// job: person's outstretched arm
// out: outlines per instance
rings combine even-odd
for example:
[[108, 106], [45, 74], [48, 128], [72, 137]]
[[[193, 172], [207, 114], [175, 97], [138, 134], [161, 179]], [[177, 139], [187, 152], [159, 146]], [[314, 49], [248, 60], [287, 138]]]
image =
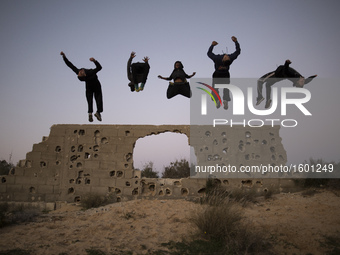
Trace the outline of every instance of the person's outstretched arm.
[[214, 40], [208, 50], [207, 54], [210, 59], [214, 60], [215, 56], [216, 56], [212, 51], [215, 45], [216, 46], [218, 43], [215, 41]]
[[59, 54], [62, 55], [64, 61], [67, 66], [71, 69], [78, 75], [79, 71], [79, 69], [72, 64], [67, 58], [64, 52], [63, 51]]
[[149, 73], [150, 67], [150, 66], [148, 62], [150, 58], [147, 56], [146, 55], [143, 59], [144, 62], [146, 66], [144, 69], [142, 80], [142, 83], [146, 84], [147, 78]]
[[169, 77], [164, 77], [160, 75], [158, 75], [158, 78], [165, 80], [171, 80], [171, 78]]
[[158, 75], [158, 78], [165, 80], [169, 80], [168, 81], [172, 80], [172, 74], [168, 77], [164, 77], [160, 75]]
[[185, 72], [186, 78], [188, 78], [189, 79], [193, 77], [196, 73], [197, 72], [193, 72], [191, 75], [187, 75]]
[[236, 49], [234, 53], [230, 54], [230, 56], [229, 56], [232, 61], [236, 59], [240, 54], [241, 52], [240, 45], [236, 37], [234, 36], [231, 37], [231, 38], [234, 43], [235, 43], [235, 47]]
[[89, 59], [89, 60], [95, 64], [96, 66], [95, 70], [94, 68], [95, 73], [99, 72], [102, 68], [102, 67], [99, 62], [92, 57]]
[[133, 79], [131, 69], [131, 67], [132, 59], [136, 56], [135, 53], [136, 52], [131, 52], [130, 57], [127, 63], [127, 76], [128, 78], [132, 83]]

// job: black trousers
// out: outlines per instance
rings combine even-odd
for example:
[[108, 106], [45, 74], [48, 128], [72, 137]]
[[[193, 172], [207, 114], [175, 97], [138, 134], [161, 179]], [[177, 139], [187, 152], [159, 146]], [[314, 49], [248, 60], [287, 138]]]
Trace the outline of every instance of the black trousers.
[[277, 82], [283, 79], [282, 77], [281, 79], [275, 78], [275, 71], [271, 72], [270, 72], [262, 76], [257, 82], [257, 89], [258, 95], [257, 100], [259, 100], [262, 98], [263, 98], [262, 90], [263, 88], [263, 84], [266, 83], [266, 101], [270, 100], [271, 96], [271, 86], [272, 86]]
[[[228, 72], [223, 72], [215, 71], [213, 74], [213, 82], [212, 86], [219, 94], [219, 89], [217, 88], [215, 88], [215, 84], [230, 84], [230, 73]], [[231, 101], [229, 89], [225, 88], [223, 90], [223, 101]], [[216, 93], [212, 93], [213, 97], [214, 95], [215, 100], [218, 100], [216, 95], [214, 94]]]
[[93, 86], [86, 88], [86, 97], [88, 105], [88, 113], [92, 113], [93, 111], [93, 98], [95, 98], [97, 108], [97, 112], [101, 113], [102, 111], [103, 113], [103, 102], [101, 86], [100, 83], [98, 86], [98, 84], [95, 86]]
[[169, 99], [179, 94], [189, 98], [191, 97], [191, 91], [190, 86], [188, 82], [181, 82], [179, 83], [170, 83], [167, 90], [167, 98]]

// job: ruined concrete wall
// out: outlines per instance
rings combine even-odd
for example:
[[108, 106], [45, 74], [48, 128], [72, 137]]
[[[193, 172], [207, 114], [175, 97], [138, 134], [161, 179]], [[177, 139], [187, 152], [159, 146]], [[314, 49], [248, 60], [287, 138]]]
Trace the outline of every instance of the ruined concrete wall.
[[[21, 160], [15, 170], [7, 176], [1, 176], [0, 191], [0, 201], [37, 202], [52, 202], [59, 201], [76, 202], [81, 200], [82, 196], [89, 192], [106, 195], [115, 194], [117, 201], [142, 198], [158, 198], [199, 197], [204, 191], [206, 179], [187, 178], [183, 179], [159, 179], [141, 178], [141, 172], [133, 168], [133, 150], [137, 140], [146, 136], [169, 132], [181, 133], [187, 135], [189, 144], [190, 130], [190, 125], [163, 125], [159, 126], [147, 125], [52, 125], [49, 137], [44, 137], [42, 143], [34, 144], [32, 151], [26, 154], [26, 160]], [[286, 155], [279, 137], [278, 128], [270, 129], [263, 127], [254, 133], [250, 133], [246, 128], [229, 129], [224, 127], [219, 129], [212, 129], [212, 126], [202, 129], [191, 138], [197, 157], [197, 165], [213, 160], [219, 163], [231, 162], [237, 164], [245, 164], [260, 158], [269, 162], [285, 162]], [[248, 185], [264, 189], [271, 187], [278, 187], [278, 180], [260, 180], [232, 179], [225, 180], [221, 179], [220, 184], [228, 186], [237, 186]], [[208, 132], [220, 132], [220, 137], [216, 142]], [[265, 158], [269, 151], [270, 153], [269, 159]]]
[[[232, 126], [203, 126], [191, 126], [190, 132], [190, 144], [194, 147], [197, 158], [197, 166], [212, 166], [216, 165], [233, 167], [239, 170], [241, 166], [276, 166], [285, 165], [287, 161], [287, 155], [282, 144], [282, 140], [279, 134], [279, 126], [270, 126], [254, 127]], [[229, 172], [215, 173], [213, 177], [220, 178], [231, 178], [270, 177], [283, 177], [280, 172], [274, 176], [269, 176], [269, 173], [263, 174], [257, 174], [243, 173], [239, 171], [237, 172]], [[200, 174], [200, 177], [204, 177], [204, 174]]]

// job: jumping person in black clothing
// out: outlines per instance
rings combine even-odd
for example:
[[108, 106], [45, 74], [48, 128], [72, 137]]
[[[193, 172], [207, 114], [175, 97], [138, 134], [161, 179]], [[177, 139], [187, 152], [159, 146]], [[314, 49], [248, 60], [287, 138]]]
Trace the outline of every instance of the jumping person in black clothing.
[[[132, 60], [135, 56], [135, 52], [131, 52], [130, 57], [127, 64], [127, 75], [130, 82], [128, 85], [130, 88], [132, 93], [134, 91], [138, 92], [143, 90], [146, 83], [146, 82], [150, 67], [148, 61], [149, 61], [149, 57], [144, 57], [143, 59], [144, 63], [139, 62], [131, 64]], [[141, 86], [139, 87], [138, 83], [141, 83]]]
[[[207, 52], [208, 57], [213, 60], [215, 70], [212, 76], [213, 78], [213, 88], [215, 88], [215, 84], [229, 84], [230, 82], [230, 75], [229, 70], [230, 66], [236, 58], [240, 55], [241, 51], [240, 46], [235, 36], [230, 37], [235, 44], [236, 50], [234, 53], [230, 54], [219, 54], [217, 55], [212, 52], [213, 48], [218, 44], [216, 41], [213, 41]], [[223, 89], [223, 99], [224, 109], [228, 110], [228, 101], [230, 101], [229, 89]], [[219, 100], [217, 100], [217, 96], [213, 93], [212, 93], [216, 100], [218, 109], [220, 106]], [[217, 92], [219, 92], [219, 89], [216, 89]]]
[[167, 91], [167, 98], [169, 99], [179, 94], [189, 98], [191, 97], [191, 91], [189, 83], [186, 79], [188, 78], [188, 79], [192, 77], [197, 73], [195, 72], [194, 71], [192, 75], [187, 75], [184, 70], [183, 64], [179, 61], [176, 61], [174, 65], [174, 69], [170, 76], [168, 77], [163, 77], [159, 74], [158, 78], [170, 81], [174, 79], [174, 82], [169, 82], [169, 85]]
[[292, 63], [291, 62], [290, 60], [286, 60], [284, 65], [280, 65], [276, 70], [268, 73], [264, 75], [258, 80], [257, 85], [257, 90], [258, 94], [257, 101], [256, 105], [259, 105], [264, 99], [262, 92], [263, 84], [266, 83], [266, 103], [265, 108], [269, 108], [271, 104], [272, 100], [271, 99], [271, 86], [278, 82], [282, 80], [287, 79], [293, 82], [293, 86], [301, 88], [305, 85], [312, 81], [312, 79], [318, 76], [316, 75], [311, 76], [306, 79], [299, 73], [294, 69], [288, 66]]
[[77, 74], [79, 81], [85, 81], [86, 87], [86, 97], [88, 105], [89, 121], [93, 123], [93, 116], [92, 118], [93, 108], [93, 96], [95, 99], [97, 107], [97, 112], [93, 115], [100, 121], [102, 121], [101, 114], [103, 111], [103, 105], [101, 85], [98, 79], [97, 74], [102, 68], [99, 62], [92, 58], [88, 59], [96, 65], [96, 69], [87, 69], [83, 68], [79, 69], [72, 64], [66, 57], [65, 53], [61, 51], [60, 55], [62, 55], [63, 59], [67, 66], [73, 70]]

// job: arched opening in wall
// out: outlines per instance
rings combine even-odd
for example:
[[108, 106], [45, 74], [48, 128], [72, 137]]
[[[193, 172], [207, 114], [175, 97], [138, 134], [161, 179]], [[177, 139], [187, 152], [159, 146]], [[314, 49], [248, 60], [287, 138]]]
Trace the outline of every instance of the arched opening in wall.
[[167, 132], [154, 135], [152, 135], [137, 139], [134, 149], [133, 154], [134, 169], [142, 170], [147, 163], [152, 162], [153, 164], [153, 171], [158, 172], [159, 177], [161, 177], [164, 170], [164, 167], [169, 166], [171, 162], [179, 161], [182, 159], [186, 159], [189, 163], [189, 167], [192, 164], [196, 164], [196, 158], [192, 159], [194, 154], [191, 147], [188, 142], [188, 137], [184, 134], [177, 133], [171, 132]]

